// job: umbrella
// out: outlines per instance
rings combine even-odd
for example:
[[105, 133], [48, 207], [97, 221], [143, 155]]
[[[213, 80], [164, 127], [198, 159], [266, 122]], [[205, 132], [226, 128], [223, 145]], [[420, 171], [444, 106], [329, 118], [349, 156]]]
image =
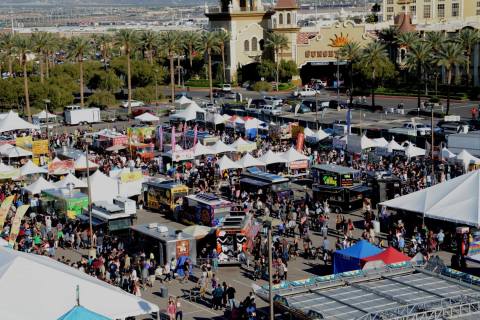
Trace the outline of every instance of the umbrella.
[[198, 225], [191, 225], [193, 226], [186, 227], [186, 228], [182, 230], [182, 232], [191, 236], [197, 239], [199, 239], [203, 238], [210, 233], [212, 229], [210, 227]]
[[106, 317], [95, 312], [89, 310], [84, 307], [80, 306], [76, 306], [59, 318], [56, 320], [111, 320], [110, 318]]

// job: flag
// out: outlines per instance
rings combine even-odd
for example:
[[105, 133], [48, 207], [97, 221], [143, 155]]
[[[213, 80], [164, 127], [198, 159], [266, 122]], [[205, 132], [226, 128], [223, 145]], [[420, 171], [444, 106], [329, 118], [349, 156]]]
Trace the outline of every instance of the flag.
[[12, 204], [14, 199], [14, 195], [12, 195], [5, 198], [0, 207], [0, 230], [2, 229], [7, 216]]
[[348, 108], [346, 115], [347, 132], [348, 135], [351, 134], [351, 110], [352, 109]]
[[183, 129], [183, 148], [186, 149], [186, 139], [187, 127], [188, 127], [186, 123], [185, 122]]
[[176, 139], [175, 134], [175, 126], [172, 126], [171, 141], [172, 156], [173, 156], [173, 152], [175, 152]]
[[159, 130], [159, 150], [162, 151], [163, 151], [163, 126], [160, 125]]
[[30, 206], [28, 205], [23, 205], [19, 207], [18, 206], [16, 213], [12, 222], [9, 238], [9, 247], [13, 247], [16, 241], [16, 239], [20, 230], [20, 228], [21, 222], [25, 214]]
[[198, 125], [195, 125], [194, 130], [194, 138], [193, 145], [195, 146], [197, 143], [198, 127]]

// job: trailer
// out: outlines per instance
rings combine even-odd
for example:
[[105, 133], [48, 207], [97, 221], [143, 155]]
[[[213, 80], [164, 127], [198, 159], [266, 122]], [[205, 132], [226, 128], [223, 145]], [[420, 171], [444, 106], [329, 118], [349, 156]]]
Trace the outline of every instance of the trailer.
[[67, 125], [74, 125], [90, 123], [101, 123], [101, 113], [99, 108], [82, 108], [76, 105], [71, 105], [64, 108], [64, 120]]
[[450, 151], [456, 154], [460, 153], [462, 150], [466, 150], [471, 154], [475, 156], [480, 156], [480, 131], [474, 131], [468, 133], [452, 134], [447, 136], [447, 146]]

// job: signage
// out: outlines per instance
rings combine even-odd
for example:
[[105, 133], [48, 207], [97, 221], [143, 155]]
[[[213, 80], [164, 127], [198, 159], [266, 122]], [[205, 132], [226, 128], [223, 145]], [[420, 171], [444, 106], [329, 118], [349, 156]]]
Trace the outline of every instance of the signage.
[[292, 162], [289, 164], [289, 168], [292, 169], [307, 169], [308, 167], [308, 160], [302, 160], [298, 161]]
[[37, 141], [33, 141], [31, 146], [32, 148], [32, 153], [35, 155], [39, 155], [48, 154], [49, 150], [49, 147], [48, 140], [35, 140]]
[[32, 136], [25, 136], [23, 137], [17, 137], [15, 142], [16, 146], [20, 147], [21, 148], [31, 150], [32, 148]]
[[172, 155], [172, 159], [175, 163], [176, 162], [195, 159], [194, 158], [194, 153], [192, 150], [188, 149], [189, 150], [178, 150], [173, 152]]
[[203, 112], [196, 112], [196, 120], [199, 121], [205, 121], [205, 113]]
[[309, 51], [305, 51], [305, 58], [335, 58], [336, 56], [336, 51], [332, 50], [317, 51], [311, 50]]
[[152, 141], [155, 136], [155, 127], [131, 127], [127, 128], [127, 134], [129, 141], [129, 143], [142, 143], [148, 141]]
[[323, 185], [334, 186], [338, 186], [338, 183], [337, 176], [333, 175], [323, 174], [322, 179], [321, 181]]
[[181, 256], [189, 256], [189, 241], [187, 240], [178, 240], [176, 244], [176, 257], [178, 258]]
[[12, 195], [7, 197], [6, 197], [0, 206], [0, 230], [2, 229], [7, 216], [13, 202], [14, 198], [14, 196]]
[[353, 178], [351, 174], [343, 174], [341, 177], [341, 183], [340, 181], [342, 187], [349, 187], [353, 186]]
[[69, 159], [71, 160], [55, 161], [48, 164], [48, 172], [51, 174], [62, 174], [73, 171], [75, 170], [74, 161], [74, 160]]
[[122, 183], [126, 183], [131, 182], [138, 181], [143, 179], [143, 176], [141, 171], [134, 171], [132, 172], [124, 172], [120, 173], [120, 180]]
[[13, 247], [16, 241], [16, 239], [20, 230], [20, 228], [21, 222], [25, 214], [30, 206], [28, 205], [23, 205], [18, 208], [17, 209], [16, 213], [12, 222], [9, 238], [9, 246]]
[[334, 38], [330, 38], [330, 46], [332, 47], [339, 48], [344, 46], [349, 42], [348, 35], [348, 33], [345, 37], [341, 32], [339, 37], [336, 33], [334, 36]]

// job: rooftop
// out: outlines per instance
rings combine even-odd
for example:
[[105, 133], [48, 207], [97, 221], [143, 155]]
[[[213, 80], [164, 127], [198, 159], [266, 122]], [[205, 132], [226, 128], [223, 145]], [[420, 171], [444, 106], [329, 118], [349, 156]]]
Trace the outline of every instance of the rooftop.
[[357, 172], [359, 171], [352, 168], [343, 166], [342, 166], [331, 164], [321, 164], [317, 165], [314, 165], [313, 168], [322, 170], [339, 174], [352, 174]]

